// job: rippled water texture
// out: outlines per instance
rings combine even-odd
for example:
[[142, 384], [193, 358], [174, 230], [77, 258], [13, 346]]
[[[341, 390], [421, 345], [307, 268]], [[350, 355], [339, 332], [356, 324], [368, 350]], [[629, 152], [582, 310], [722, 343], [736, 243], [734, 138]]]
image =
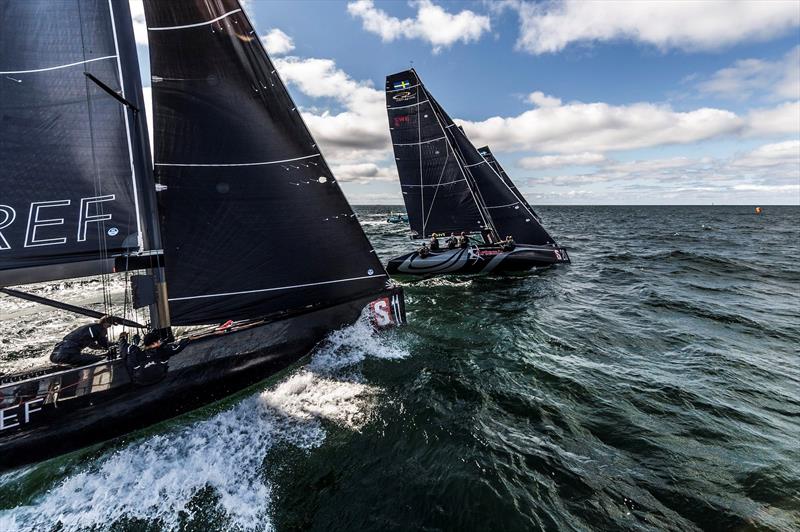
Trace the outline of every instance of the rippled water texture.
[[[538, 530], [800, 530], [800, 208], [769, 207], [758, 217], [751, 207], [543, 207], [539, 210], [558, 242], [568, 247], [574, 264], [525, 276], [485, 278], [440, 278], [405, 284], [410, 327], [381, 338], [363, 322], [335, 334], [305, 362], [223, 403], [117, 441], [0, 477], [0, 530], [47, 530], [60, 522], [64, 530], [298, 530]], [[0, 297], [2, 369], [26, 366], [77, 320]], [[383, 223], [389, 208], [358, 208], [362, 221], [383, 260], [410, 249], [403, 226]], [[66, 286], [80, 300], [99, 296], [97, 282]]]

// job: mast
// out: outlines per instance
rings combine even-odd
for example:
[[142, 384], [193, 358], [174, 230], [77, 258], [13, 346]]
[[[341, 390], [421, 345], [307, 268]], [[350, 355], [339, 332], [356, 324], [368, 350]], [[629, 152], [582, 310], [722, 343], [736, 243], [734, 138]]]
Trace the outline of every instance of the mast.
[[133, 108], [125, 106], [126, 124], [132, 147], [131, 154], [134, 175], [141, 177], [135, 180], [137, 187], [138, 211], [140, 222], [141, 248], [155, 255], [154, 267], [148, 268], [148, 272], [153, 278], [155, 288], [154, 301], [149, 307], [151, 329], [158, 330], [170, 328], [170, 319], [166, 278], [163, 263], [163, 249], [155, 184], [141, 79], [135, 40], [129, 4], [127, 0], [109, 0], [119, 61], [122, 84], [122, 97], [128, 101]]

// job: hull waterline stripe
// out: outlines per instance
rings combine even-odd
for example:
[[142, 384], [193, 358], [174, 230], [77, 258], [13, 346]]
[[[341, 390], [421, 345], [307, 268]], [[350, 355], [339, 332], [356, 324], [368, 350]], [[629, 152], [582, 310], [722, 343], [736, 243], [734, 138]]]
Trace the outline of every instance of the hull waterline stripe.
[[258, 293], [298, 288], [346, 282], [383, 277], [388, 276], [385, 274], [373, 275], [351, 278], [328, 281], [287, 286], [243, 291], [203, 295], [169, 298], [169, 301], [178, 301], [196, 299], [222, 297], [254, 293]]
[[289, 159], [247, 163], [155, 163], [156, 166], [192, 167], [234, 167], [251, 166], [268, 165], [285, 163], [308, 159], [322, 156], [319, 154], [312, 155]]
[[61, 65], [37, 69], [13, 71], [0, 71], [0, 75], [21, 74], [33, 73], [49, 71], [61, 69], [107, 59], [116, 59], [118, 55], [107, 56]]
[[163, 31], [189, 28], [198, 27], [209, 25], [220, 20], [243, 10], [237, 9], [226, 13], [214, 19], [208, 21], [197, 23], [185, 25], [166, 27], [147, 27], [148, 31]]

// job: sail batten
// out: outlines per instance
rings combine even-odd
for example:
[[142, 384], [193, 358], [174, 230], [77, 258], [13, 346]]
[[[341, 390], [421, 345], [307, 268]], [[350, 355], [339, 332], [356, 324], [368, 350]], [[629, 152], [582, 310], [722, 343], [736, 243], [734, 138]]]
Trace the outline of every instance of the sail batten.
[[159, 194], [172, 319], [175, 324], [197, 324], [256, 318], [276, 312], [362, 297], [385, 290], [386, 274], [330, 169], [239, 3], [234, 0], [174, 0], [169, 2], [145, 0], [145, 12], [149, 33], [154, 106], [154, 147], [156, 175], [163, 189]]

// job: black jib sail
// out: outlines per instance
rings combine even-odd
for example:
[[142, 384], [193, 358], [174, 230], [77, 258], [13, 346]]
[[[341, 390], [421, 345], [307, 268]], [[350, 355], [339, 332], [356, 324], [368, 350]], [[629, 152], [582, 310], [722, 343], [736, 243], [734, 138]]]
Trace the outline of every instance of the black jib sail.
[[[404, 197], [411, 221], [412, 230], [425, 237], [433, 232], [490, 229], [500, 238], [511, 235], [517, 242], [535, 245], [555, 245], [555, 241], [540, 224], [536, 215], [508, 177], [503, 178], [473, 145], [462, 128], [458, 127], [421, 82], [414, 69], [387, 76], [387, 104], [395, 154]], [[442, 201], [433, 193], [427, 202], [415, 190], [441, 189], [440, 176], [446, 184], [448, 175], [453, 176], [451, 180], [462, 184], [466, 190], [458, 203]], [[452, 220], [453, 225], [443, 228], [422, 223], [430, 219], [444, 219]], [[448, 159], [456, 168], [448, 173], [441, 171], [441, 164], [435, 165], [442, 158]], [[442, 149], [417, 149], [412, 139], [426, 144], [442, 145]], [[427, 137], [416, 121], [421, 113], [423, 124], [431, 124]], [[474, 212], [481, 221], [473, 226], [469, 222], [476, 217]], [[433, 162], [433, 171], [427, 170]], [[416, 148], [410, 153], [409, 145]], [[416, 224], [412, 212], [416, 214]]]
[[159, 195], [172, 320], [175, 324], [197, 324], [259, 317], [270, 313], [353, 299], [381, 291], [389, 279], [246, 15], [236, 0], [177, 0], [165, 1], [145, 0], [150, 47], [154, 109], [154, 151], [156, 179], [165, 187]]
[[128, 7], [115, 0], [0, 0], [0, 161], [0, 181], [4, 185], [0, 197], [0, 286], [19, 284], [102, 273], [113, 267], [112, 255], [144, 247], [139, 212], [143, 207], [141, 171], [137, 150], [137, 119], [125, 89], [134, 81], [139, 84], [135, 49], [120, 41], [118, 33], [120, 17], [130, 26]]
[[445, 125], [447, 133], [457, 148], [460, 162], [470, 175], [477, 190], [477, 194], [487, 212], [496, 236], [502, 239], [511, 235], [517, 242], [534, 245], [554, 245], [555, 241], [540, 224], [536, 216], [521, 195], [510, 187], [510, 179], [505, 180], [474, 146], [461, 127], [456, 127], [451, 118], [436, 100], [430, 96], [435, 111]]
[[531, 213], [540, 221], [540, 217], [535, 213], [525, 198], [517, 188], [504, 169], [491, 151], [488, 145], [483, 147], [478, 148], [478, 152], [482, 155], [487, 162], [502, 179], [511, 190], [515, 196], [527, 209]]
[[471, 177], [459, 163], [455, 148], [446, 132], [446, 127], [434, 111], [431, 98], [412, 69], [386, 77], [386, 98], [391, 136], [404, 200], [412, 230], [417, 237], [423, 238], [435, 233], [458, 231], [479, 231], [489, 226], [485, 211], [479, 207], [479, 202], [469, 181]]

